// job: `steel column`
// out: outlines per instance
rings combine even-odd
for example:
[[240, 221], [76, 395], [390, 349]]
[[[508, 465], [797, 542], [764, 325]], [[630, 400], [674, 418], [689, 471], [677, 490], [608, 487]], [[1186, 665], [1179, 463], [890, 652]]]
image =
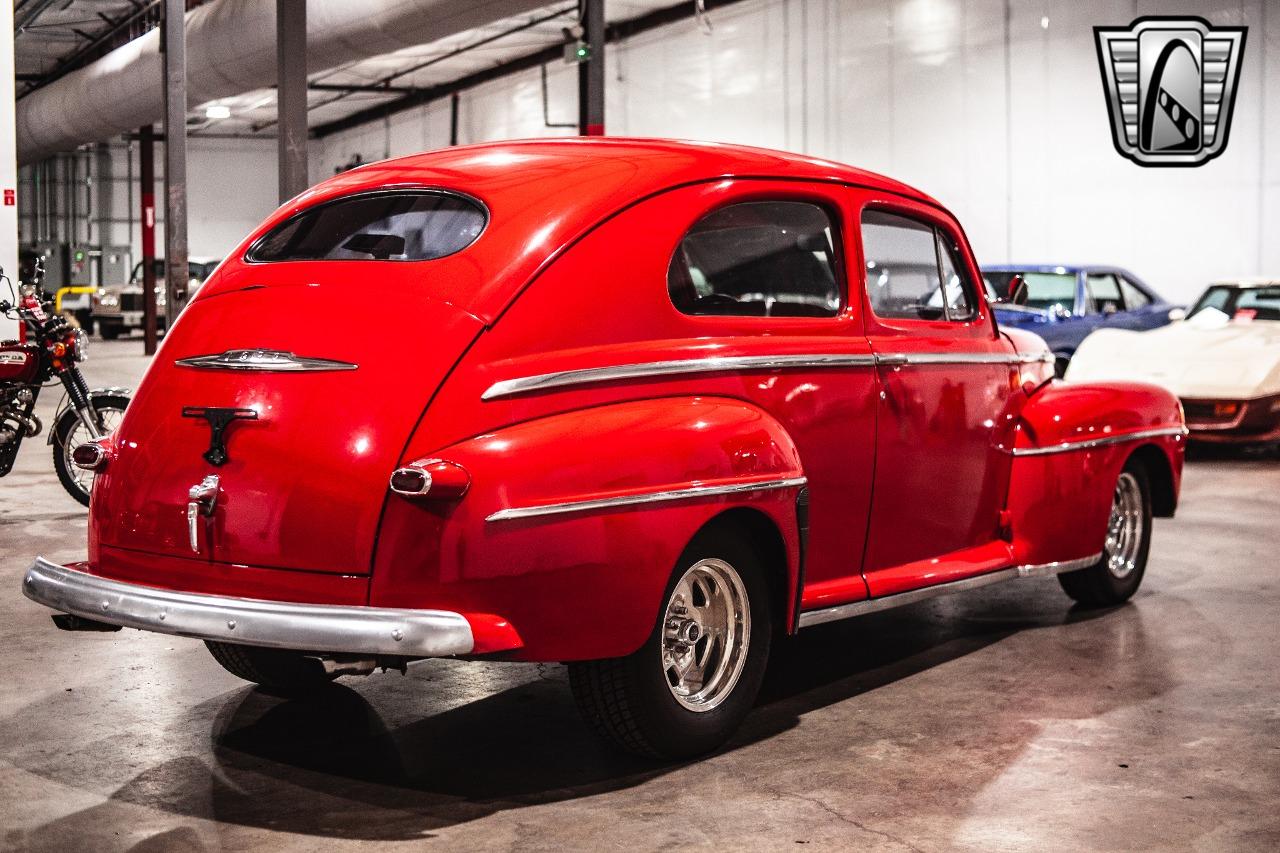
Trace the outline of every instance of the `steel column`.
[[144, 318], [144, 350], [147, 355], [155, 354], [157, 342], [157, 310], [155, 288], [155, 236], [156, 214], [154, 191], [154, 132], [151, 125], [140, 127], [138, 148], [139, 152], [141, 245]]
[[308, 133], [307, 63], [306, 50], [306, 0], [276, 0], [277, 48], [278, 164], [279, 186], [279, 199], [282, 203], [304, 191], [309, 186], [307, 141]]
[[579, 133], [584, 136], [605, 135], [605, 48], [606, 42], [604, 0], [584, 0], [582, 25], [584, 29], [584, 39], [589, 49], [589, 59], [579, 65]]
[[166, 328], [171, 328], [186, 303], [189, 277], [188, 260], [186, 157], [187, 151], [186, 113], [187, 109], [185, 25], [185, 0], [164, 0], [164, 16], [162, 24], [162, 45], [164, 54], [165, 148], [165, 234]]

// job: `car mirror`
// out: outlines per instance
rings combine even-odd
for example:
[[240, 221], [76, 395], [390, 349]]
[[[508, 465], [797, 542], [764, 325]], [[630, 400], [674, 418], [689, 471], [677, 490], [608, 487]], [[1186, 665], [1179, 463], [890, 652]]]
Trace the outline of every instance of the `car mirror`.
[[1176, 307], [1168, 310], [1168, 318], [1170, 322], [1179, 322], [1185, 319], [1187, 314], [1186, 309], [1181, 307]]
[[1026, 304], [1029, 296], [1028, 287], [1024, 277], [1020, 274], [1015, 274], [1009, 279], [1007, 295], [1005, 301], [1012, 304], [1021, 306]]
[[1056, 320], [1063, 320], [1072, 317], [1072, 312], [1064, 306], [1059, 303], [1056, 303], [1050, 307], [1049, 312], [1050, 316]]

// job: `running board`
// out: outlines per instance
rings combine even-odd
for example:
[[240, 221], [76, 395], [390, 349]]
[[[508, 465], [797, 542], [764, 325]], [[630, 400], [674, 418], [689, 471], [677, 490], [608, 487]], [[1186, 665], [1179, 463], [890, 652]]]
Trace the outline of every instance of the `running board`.
[[867, 599], [827, 608], [801, 612], [799, 619], [800, 628], [846, 619], [903, 606], [924, 600], [1019, 578], [1046, 577], [1087, 568], [1098, 563], [1102, 556], [1102, 551], [1090, 556], [1074, 560], [1009, 567], [969, 578], [922, 588], [874, 599]]

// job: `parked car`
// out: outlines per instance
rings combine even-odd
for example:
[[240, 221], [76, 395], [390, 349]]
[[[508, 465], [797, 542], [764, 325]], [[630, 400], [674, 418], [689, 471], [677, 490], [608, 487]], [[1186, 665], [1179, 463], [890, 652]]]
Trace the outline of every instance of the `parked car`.
[[1260, 443], [1280, 441], [1280, 278], [1226, 280], [1212, 284], [1194, 304], [1186, 320], [1142, 335], [1110, 329], [1090, 337], [1072, 362], [1068, 377], [1073, 381], [1092, 381], [1100, 379], [1134, 379], [1163, 385], [1180, 396], [1191, 438], [1205, 442]]
[[992, 265], [981, 268], [989, 289], [989, 294], [1002, 299], [1008, 295], [1008, 284], [1016, 274], [1026, 282], [1026, 302], [1020, 305], [1003, 300], [995, 305], [997, 322], [1005, 327], [1023, 328], [1034, 332], [1044, 339], [1054, 353], [1056, 375], [1062, 377], [1079, 344], [1091, 333], [1103, 327], [1142, 330], [1161, 327], [1182, 314], [1182, 309], [1169, 303], [1130, 271], [1118, 267], [1094, 265], [1076, 266], [1052, 265]]
[[[139, 261], [134, 267], [128, 282], [122, 285], [100, 287], [92, 300], [92, 319], [100, 336], [109, 341], [143, 327], [144, 311], [143, 262]], [[161, 333], [166, 329], [167, 321], [164, 311], [167, 299], [167, 289], [165, 285], [165, 262], [161, 257], [153, 260], [155, 275], [155, 287], [157, 310], [157, 328]], [[191, 292], [195, 291], [220, 263], [218, 259], [203, 258], [189, 260], [189, 287]]]
[[1057, 574], [1068, 595], [1088, 605], [1115, 604], [1133, 595], [1145, 570], [1153, 516], [1174, 513], [1182, 464], [1183, 425], [1175, 396], [1144, 384], [1069, 386], [1051, 381], [1053, 357], [1034, 334], [995, 328], [960, 224], [931, 197], [890, 179], [813, 158], [726, 145], [612, 139], [506, 143], [454, 148], [360, 167], [315, 186], [257, 228], [202, 289], [164, 343], [116, 434], [79, 454], [95, 473], [87, 563], [63, 566], [39, 559], [24, 576], [25, 594], [53, 609], [62, 628], [126, 626], [202, 639], [228, 671], [277, 690], [304, 690], [338, 677], [435, 656], [567, 662], [575, 697], [592, 724], [630, 750], [671, 759], [721, 745], [752, 706], [776, 635], [1001, 580]]

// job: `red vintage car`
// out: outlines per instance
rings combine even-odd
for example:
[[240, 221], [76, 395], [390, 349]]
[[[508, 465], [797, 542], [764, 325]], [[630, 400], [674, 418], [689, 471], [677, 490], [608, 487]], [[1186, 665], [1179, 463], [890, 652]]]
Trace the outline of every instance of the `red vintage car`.
[[824, 160], [743, 147], [648, 140], [579, 140], [473, 145], [373, 164], [325, 181], [277, 210], [212, 276], [170, 333], [116, 433], [76, 455], [95, 472], [87, 562], [62, 567], [39, 559], [24, 576], [24, 593], [56, 611], [60, 627], [98, 630], [124, 626], [202, 639], [228, 671], [276, 690], [304, 690], [338, 677], [435, 656], [569, 663], [573, 690], [588, 720], [628, 749], [668, 758], [699, 754], [722, 744], [753, 704], [774, 639], [802, 628], [1009, 579], [1057, 574], [1069, 596], [1087, 605], [1119, 604], [1135, 593], [1147, 562], [1152, 515], [1170, 516], [1177, 505], [1185, 431], [1177, 399], [1155, 386], [1121, 383], [1065, 385], [1053, 380], [1053, 357], [1036, 336], [997, 328], [961, 226], [937, 201], [899, 182]]

